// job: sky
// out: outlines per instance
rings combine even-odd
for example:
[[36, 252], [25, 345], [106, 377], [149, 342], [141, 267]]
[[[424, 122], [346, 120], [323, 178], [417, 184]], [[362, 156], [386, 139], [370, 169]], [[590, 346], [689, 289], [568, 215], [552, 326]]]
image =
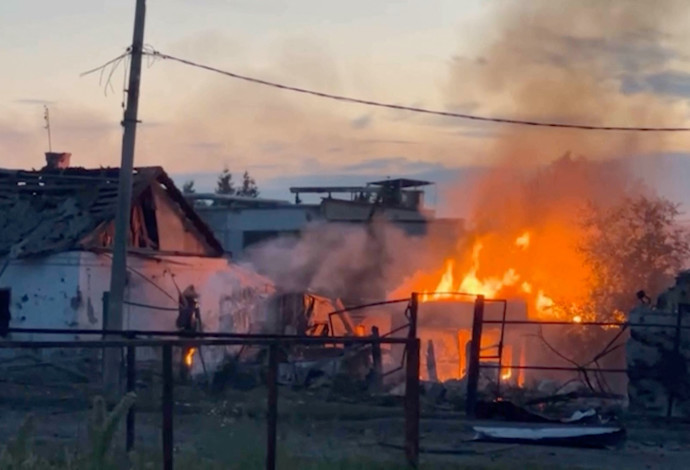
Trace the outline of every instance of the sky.
[[[690, 126], [689, 8], [683, 1], [601, 0], [562, 1], [474, 0], [349, 0], [148, 0], [145, 43], [162, 52], [244, 74], [307, 88], [387, 102], [485, 115], [600, 124]], [[532, 164], [547, 161], [568, 150], [594, 158], [636, 157], [635, 169], [675, 199], [690, 200], [682, 175], [689, 175], [688, 150], [690, 135], [658, 136], [610, 136], [526, 130], [344, 104], [248, 84], [175, 63], [144, 59], [135, 165], [161, 165], [180, 182], [193, 177], [199, 190], [211, 190], [215, 176], [225, 166], [237, 175], [248, 169], [266, 197], [287, 197], [287, 185], [354, 183], [395, 176], [425, 177], [439, 182], [439, 199], [443, 199], [443, 185], [456, 185], [509, 157], [519, 148], [521, 163]], [[0, 4], [0, 57], [6, 66], [0, 76], [0, 147], [4, 168], [42, 167], [48, 144], [43, 119], [43, 105], [50, 106], [53, 150], [71, 152], [74, 166], [118, 166], [120, 155], [124, 66], [85, 76], [79, 75], [121, 54], [131, 41], [135, 0], [3, 0]]]

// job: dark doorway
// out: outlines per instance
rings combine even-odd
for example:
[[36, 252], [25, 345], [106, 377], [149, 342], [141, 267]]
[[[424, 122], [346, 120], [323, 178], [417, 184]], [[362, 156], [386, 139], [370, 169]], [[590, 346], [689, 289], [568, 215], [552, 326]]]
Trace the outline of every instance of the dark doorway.
[[6, 337], [8, 333], [9, 326], [11, 318], [10, 310], [11, 294], [11, 289], [0, 289], [0, 337]]

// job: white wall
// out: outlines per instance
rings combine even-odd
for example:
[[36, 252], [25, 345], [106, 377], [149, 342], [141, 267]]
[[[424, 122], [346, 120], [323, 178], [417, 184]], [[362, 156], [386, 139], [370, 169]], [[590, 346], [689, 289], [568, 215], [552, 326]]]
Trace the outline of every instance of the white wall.
[[[193, 284], [200, 297], [200, 308], [204, 332], [221, 331], [243, 333], [260, 328], [265, 319], [262, 300], [273, 294], [273, 287], [268, 280], [223, 258], [168, 256], [158, 258], [130, 256], [127, 263], [129, 270], [125, 301], [171, 309], [167, 311], [128, 305], [124, 307], [123, 328], [134, 330], [155, 330], [176, 331], [175, 321], [177, 317], [178, 292]], [[44, 328], [102, 329], [103, 321], [102, 299], [110, 284], [111, 259], [109, 255], [86, 252], [73, 252], [54, 255], [35, 260], [19, 260], [12, 262], [0, 280], [0, 287], [12, 288], [11, 327]], [[57, 337], [53, 335], [13, 335], [14, 339], [80, 339], [77, 335]], [[222, 358], [220, 352], [213, 354], [209, 351], [206, 360], [210, 368]], [[94, 339], [100, 336], [82, 335], [81, 339]]]
[[[92, 310], [86, 308], [84, 296], [80, 289], [80, 269], [81, 257], [78, 251], [53, 255], [41, 258], [12, 261], [0, 279], [0, 288], [11, 288], [11, 300], [10, 311], [12, 316], [11, 327], [40, 328], [100, 328], [100, 313], [94, 323], [84, 317]], [[71, 339], [71, 337], [59, 337], [43, 335], [21, 335], [21, 339], [43, 340], [52, 339]], [[100, 312], [100, 305], [91, 305]]]

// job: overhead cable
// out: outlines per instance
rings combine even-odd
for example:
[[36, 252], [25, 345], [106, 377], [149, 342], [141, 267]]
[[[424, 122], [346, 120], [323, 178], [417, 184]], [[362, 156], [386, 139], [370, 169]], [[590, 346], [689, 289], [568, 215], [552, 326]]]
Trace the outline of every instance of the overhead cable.
[[664, 132], [685, 132], [690, 131], [690, 127], [642, 127], [606, 126], [549, 122], [502, 118], [491, 117], [445, 111], [373, 101], [328, 93], [292, 86], [239, 74], [159, 52], [151, 48], [145, 48], [144, 53], [155, 58], [168, 60], [209, 71], [240, 80], [256, 84], [294, 92], [333, 100], [358, 104], [375, 107], [462, 119], [468, 120], [526, 126], [574, 129], [579, 130], [604, 131]]

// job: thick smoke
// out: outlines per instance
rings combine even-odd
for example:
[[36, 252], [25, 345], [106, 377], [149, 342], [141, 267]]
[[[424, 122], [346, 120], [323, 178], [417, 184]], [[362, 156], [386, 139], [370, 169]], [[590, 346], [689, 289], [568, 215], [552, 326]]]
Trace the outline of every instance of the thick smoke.
[[[647, 1], [498, 1], [479, 50], [474, 57], [456, 57], [451, 63], [445, 93], [448, 103], [477, 103], [476, 112], [537, 120], [622, 126], [678, 126], [686, 123], [687, 103], [664, 97], [644, 85], [646, 77], [673, 67], [685, 59], [672, 47], [674, 38], [665, 32], [675, 30], [684, 19], [684, 1], [665, 1], [653, 6]], [[578, 221], [587, 204], [606, 205], [649, 189], [630, 175], [627, 157], [680, 149], [680, 136], [660, 133], [602, 132], [504, 126], [489, 128], [496, 133], [489, 143], [494, 169], [476, 187], [458, 186], [452, 196], [461, 206], [470, 201], [468, 224], [474, 235], [458, 240], [455, 255], [457, 276], [470, 269], [472, 242], [478, 237], [484, 244], [478, 276], [500, 276], [509, 268], [516, 268], [523, 279], [538, 284], [554, 298], [574, 302], [586, 296], [588, 274], [577, 247], [580, 236]], [[296, 240], [277, 240], [253, 250], [249, 260], [285, 288], [314, 290], [333, 295], [376, 298], [436, 287], [443, 265], [444, 245], [434, 236], [422, 240], [409, 238], [391, 227], [376, 228], [386, 244], [377, 246], [366, 227], [314, 226]], [[529, 253], [516, 251], [513, 241], [527, 229], [533, 234]]]
[[[672, 39], [667, 33], [685, 21], [683, 13], [688, 6], [681, 1], [667, 1], [657, 6], [641, 1], [581, 1], [498, 2], [485, 45], [475, 58], [457, 58], [452, 66], [447, 94], [453, 102], [466, 101], [469, 96], [487, 96], [486, 113], [537, 120], [621, 126], [679, 127], [687, 123], [687, 102], [670, 99], [642, 85], [649, 75], [662, 72], [685, 59], [671, 47]], [[566, 302], [579, 302], [586, 296], [589, 273], [578, 250], [582, 234], [579, 222], [587, 205], [605, 206], [651, 189], [631, 175], [630, 157], [682, 148], [679, 134], [585, 131], [504, 126], [498, 131], [492, 150], [497, 166], [473, 188], [458, 188], [454, 197], [471, 200], [470, 225], [483, 243], [480, 274], [498, 276], [515, 267], [523, 278], [541, 286], [554, 298]], [[527, 229], [533, 235], [528, 257], [515, 249], [514, 239]], [[469, 268], [470, 243], [460, 246], [458, 275]]]
[[418, 267], [416, 260], [417, 253], [425, 253], [429, 251], [426, 239], [409, 237], [401, 230], [383, 221], [375, 221], [372, 225], [360, 224], [314, 224], [306, 228], [299, 237], [284, 237], [261, 244], [248, 251], [247, 260], [259, 271], [275, 281], [279, 289], [286, 291], [311, 291], [321, 295], [357, 302], [381, 300], [395, 286], [401, 282], [411, 266]]
[[[679, 46], [667, 32], [676, 30], [686, 22], [687, 3], [675, 0], [663, 1], [653, 5], [646, 1], [566, 0], [556, 2], [539, 0], [528, 2], [514, 1], [498, 2], [486, 30], [486, 41], [474, 57], [459, 57], [454, 60], [447, 85], [447, 98], [454, 103], [481, 100], [484, 113], [537, 120], [621, 126], [664, 126], [677, 127], [687, 122], [687, 101], [676, 99], [649, 85], [650, 77], [671, 70], [687, 59], [672, 46]], [[682, 148], [685, 136], [658, 133], [596, 132], [520, 127], [503, 127], [499, 131], [495, 153], [496, 161], [522, 166], [553, 160], [567, 150], [595, 159], [623, 157]]]

